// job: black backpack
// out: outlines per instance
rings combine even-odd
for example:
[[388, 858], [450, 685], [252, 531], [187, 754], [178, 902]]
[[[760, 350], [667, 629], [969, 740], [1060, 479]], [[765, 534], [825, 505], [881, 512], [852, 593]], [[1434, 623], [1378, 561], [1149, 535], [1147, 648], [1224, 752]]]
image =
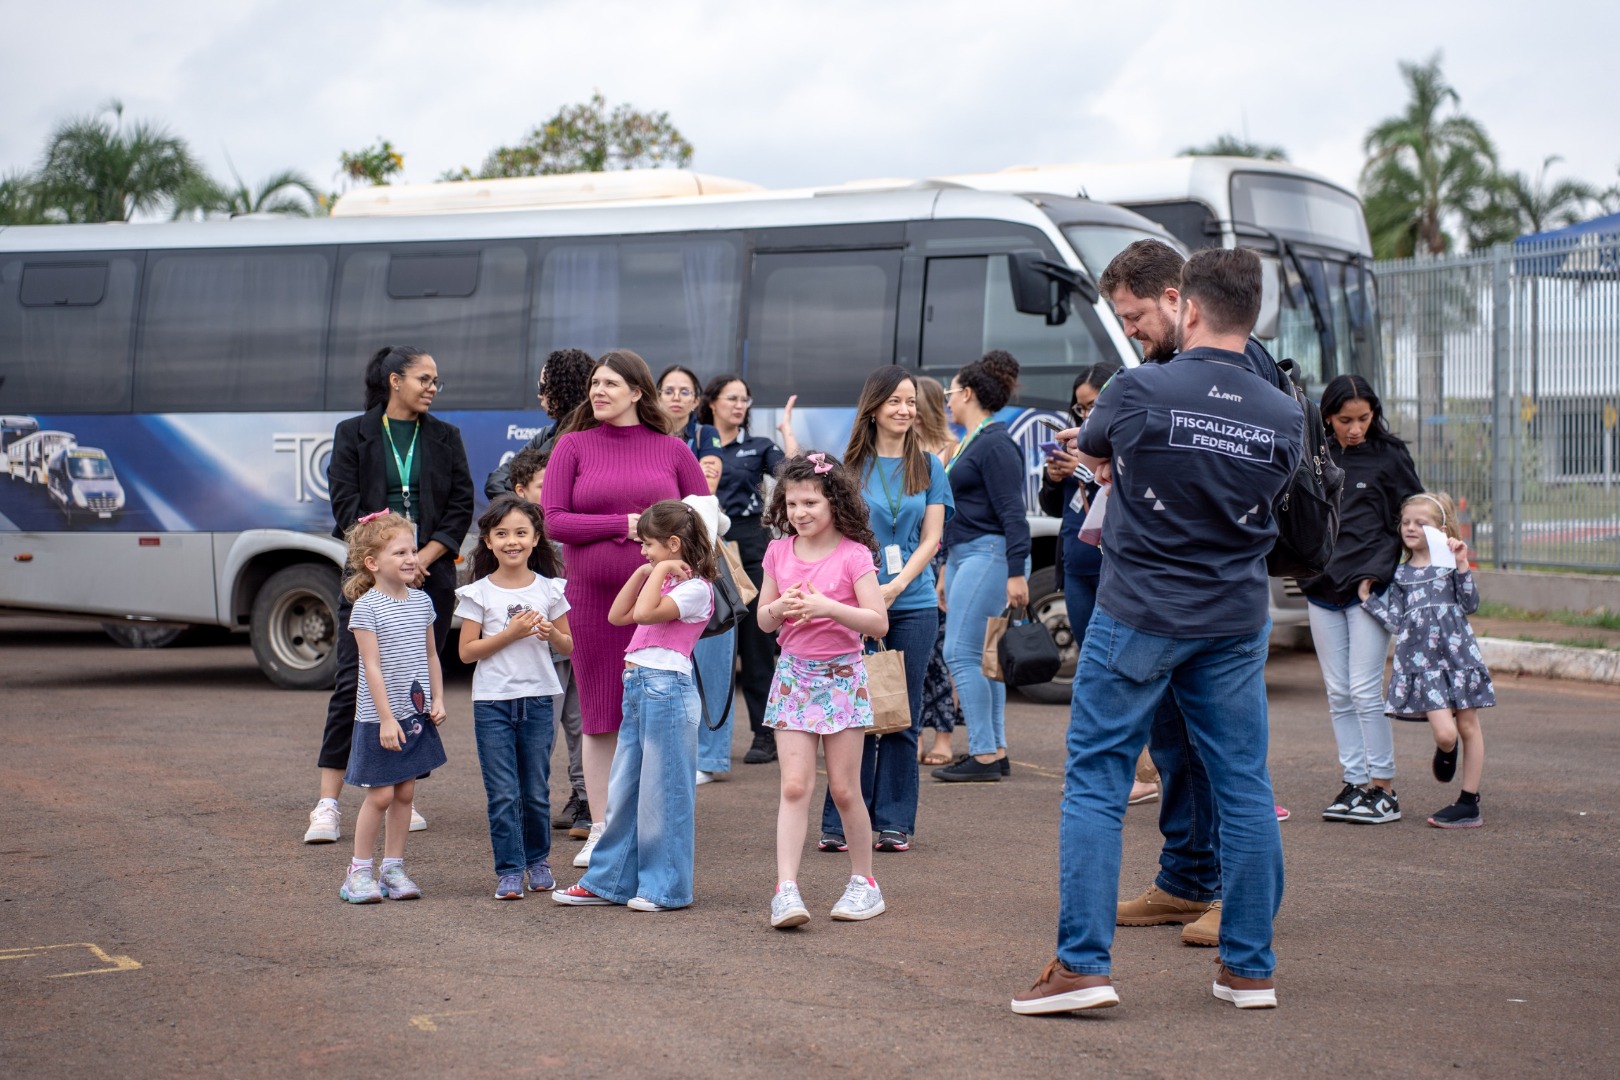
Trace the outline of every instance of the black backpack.
[[1341, 516], [1341, 498], [1345, 477], [1342, 469], [1333, 461], [1328, 451], [1327, 436], [1318, 406], [1308, 398], [1295, 376], [1298, 366], [1291, 358], [1279, 362], [1280, 388], [1293, 397], [1304, 413], [1303, 453], [1293, 476], [1273, 508], [1279, 532], [1267, 560], [1269, 576], [1305, 579], [1324, 573], [1335, 549]]

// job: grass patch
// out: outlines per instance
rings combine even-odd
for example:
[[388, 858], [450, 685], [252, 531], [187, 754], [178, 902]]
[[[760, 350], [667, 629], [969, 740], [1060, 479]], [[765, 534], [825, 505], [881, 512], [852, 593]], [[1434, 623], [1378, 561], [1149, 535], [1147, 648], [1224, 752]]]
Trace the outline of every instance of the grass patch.
[[1527, 634], [1519, 634], [1515, 640], [1528, 642], [1550, 644], [1569, 647], [1589, 649], [1608, 650], [1616, 648], [1610, 644], [1607, 640], [1598, 638], [1573, 638], [1557, 639]]
[[1543, 612], [1533, 612], [1506, 604], [1492, 601], [1482, 601], [1478, 610], [1479, 617], [1507, 619], [1518, 621], [1558, 623], [1562, 625], [1620, 631], [1620, 612], [1611, 612], [1604, 610], [1588, 613], [1559, 610]]

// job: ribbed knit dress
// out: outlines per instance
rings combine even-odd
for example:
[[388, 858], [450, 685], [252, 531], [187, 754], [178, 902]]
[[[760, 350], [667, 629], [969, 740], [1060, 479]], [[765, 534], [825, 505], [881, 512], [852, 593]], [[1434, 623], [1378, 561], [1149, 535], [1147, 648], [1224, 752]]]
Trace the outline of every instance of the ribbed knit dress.
[[606, 425], [565, 435], [555, 445], [544, 474], [543, 505], [547, 536], [563, 544], [570, 626], [574, 636], [573, 671], [579, 687], [583, 733], [602, 734], [618, 732], [622, 718], [624, 654], [636, 627], [610, 625], [606, 619], [613, 600], [631, 574], [645, 562], [638, 541], [627, 538], [627, 514], [641, 513], [657, 501], [709, 494], [707, 481], [692, 451], [679, 439], [637, 424], [620, 427]]

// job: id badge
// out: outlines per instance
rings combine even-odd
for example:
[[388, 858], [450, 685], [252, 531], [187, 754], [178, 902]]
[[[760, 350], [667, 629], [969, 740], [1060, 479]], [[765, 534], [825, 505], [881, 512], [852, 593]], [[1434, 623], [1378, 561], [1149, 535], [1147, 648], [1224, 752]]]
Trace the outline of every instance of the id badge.
[[897, 544], [890, 544], [883, 549], [885, 564], [885, 572], [890, 575], [897, 575], [902, 571], [904, 564], [901, 552], [901, 547]]
[[1069, 502], [1069, 509], [1077, 513], [1083, 514], [1087, 511], [1088, 507], [1085, 497], [1084, 486], [1078, 487], [1074, 495]]

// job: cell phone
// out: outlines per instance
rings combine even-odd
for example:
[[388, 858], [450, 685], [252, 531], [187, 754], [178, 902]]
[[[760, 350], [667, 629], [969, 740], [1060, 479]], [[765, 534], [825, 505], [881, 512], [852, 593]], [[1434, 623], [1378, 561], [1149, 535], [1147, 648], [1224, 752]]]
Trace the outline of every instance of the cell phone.
[[1040, 424], [1053, 431], [1060, 431], [1065, 430], [1065, 426], [1048, 418], [1043, 416], [1037, 418]]
[[1056, 441], [1045, 441], [1039, 444], [1039, 448], [1042, 453], [1049, 455], [1056, 453], [1060, 448], [1060, 443]]

